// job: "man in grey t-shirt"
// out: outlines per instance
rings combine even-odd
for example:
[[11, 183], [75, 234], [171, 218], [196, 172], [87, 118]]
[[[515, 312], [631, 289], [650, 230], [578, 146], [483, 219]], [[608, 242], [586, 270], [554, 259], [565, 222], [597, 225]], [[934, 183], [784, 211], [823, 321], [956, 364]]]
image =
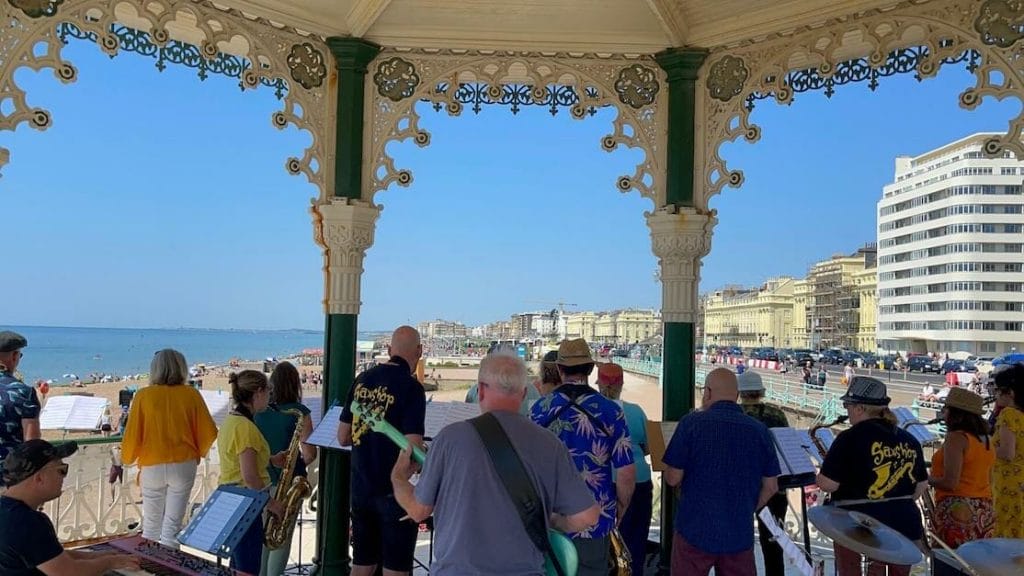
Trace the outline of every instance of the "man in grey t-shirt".
[[[395, 498], [413, 521], [418, 522], [434, 514], [436, 532], [435, 559], [430, 571], [438, 576], [483, 575], [543, 575], [544, 557], [528, 536], [521, 519], [479, 436], [471, 422], [460, 422], [448, 426], [439, 433], [430, 448], [419, 480], [415, 489], [409, 481], [414, 469], [407, 450], [399, 456], [391, 475]], [[481, 362], [478, 379], [480, 409], [494, 415], [516, 449], [549, 517], [549, 525], [561, 531], [582, 531], [597, 523], [600, 510], [562, 443], [551, 433], [519, 414], [519, 407], [526, 393], [529, 375], [521, 359], [507, 354], [490, 354]]]

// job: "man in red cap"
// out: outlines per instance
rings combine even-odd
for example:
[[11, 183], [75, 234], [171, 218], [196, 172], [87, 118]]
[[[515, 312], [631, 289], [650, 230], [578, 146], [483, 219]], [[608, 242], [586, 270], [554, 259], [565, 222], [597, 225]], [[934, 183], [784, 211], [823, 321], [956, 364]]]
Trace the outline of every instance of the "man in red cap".
[[641, 576], [644, 572], [644, 562], [652, 512], [653, 488], [651, 468], [645, 457], [649, 452], [646, 430], [647, 417], [640, 405], [620, 400], [624, 381], [624, 374], [621, 366], [613, 363], [603, 363], [598, 365], [597, 385], [602, 395], [620, 405], [624, 413], [632, 447], [635, 467], [635, 487], [629, 504], [619, 525], [619, 530], [631, 555], [632, 563], [632, 574]]

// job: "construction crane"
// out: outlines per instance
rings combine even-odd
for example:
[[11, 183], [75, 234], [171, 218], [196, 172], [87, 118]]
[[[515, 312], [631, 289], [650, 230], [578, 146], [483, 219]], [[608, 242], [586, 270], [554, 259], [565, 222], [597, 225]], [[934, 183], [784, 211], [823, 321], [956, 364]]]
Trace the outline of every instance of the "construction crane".
[[557, 305], [559, 313], [563, 316], [565, 315], [565, 307], [568, 306], [576, 307], [579, 304], [569, 303], [562, 300], [558, 301], [527, 301], [524, 303], [533, 304]]

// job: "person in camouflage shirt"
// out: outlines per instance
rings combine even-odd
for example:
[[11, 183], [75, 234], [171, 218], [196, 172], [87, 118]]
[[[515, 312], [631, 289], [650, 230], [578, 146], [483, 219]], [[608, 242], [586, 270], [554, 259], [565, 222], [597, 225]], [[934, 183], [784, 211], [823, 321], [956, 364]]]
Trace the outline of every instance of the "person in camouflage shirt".
[[25, 337], [15, 332], [3, 331], [0, 335], [0, 464], [16, 446], [28, 440], [40, 438], [39, 417], [41, 406], [35, 390], [22, 382], [15, 372], [23, 355], [22, 350], [28, 345]]
[[[751, 369], [737, 376], [741, 407], [746, 414], [762, 423], [768, 428], [789, 427], [789, 423], [783, 411], [777, 407], [764, 403], [765, 389], [760, 375]], [[760, 547], [764, 558], [765, 576], [785, 576], [785, 562], [781, 547], [773, 540], [767, 527], [759, 518], [757, 519]], [[769, 500], [767, 507], [783, 527], [787, 506], [785, 491], [780, 491]]]

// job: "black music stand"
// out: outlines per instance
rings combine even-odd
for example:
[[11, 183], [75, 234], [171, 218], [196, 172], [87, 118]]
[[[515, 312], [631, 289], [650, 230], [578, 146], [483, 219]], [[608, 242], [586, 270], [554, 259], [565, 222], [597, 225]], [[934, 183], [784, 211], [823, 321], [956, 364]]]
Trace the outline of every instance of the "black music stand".
[[253, 522], [262, 522], [262, 512], [270, 498], [266, 492], [252, 490], [235, 486], [221, 486], [209, 496], [206, 502], [181, 533], [178, 539], [181, 544], [216, 556], [219, 568], [224, 557], [228, 559]]

